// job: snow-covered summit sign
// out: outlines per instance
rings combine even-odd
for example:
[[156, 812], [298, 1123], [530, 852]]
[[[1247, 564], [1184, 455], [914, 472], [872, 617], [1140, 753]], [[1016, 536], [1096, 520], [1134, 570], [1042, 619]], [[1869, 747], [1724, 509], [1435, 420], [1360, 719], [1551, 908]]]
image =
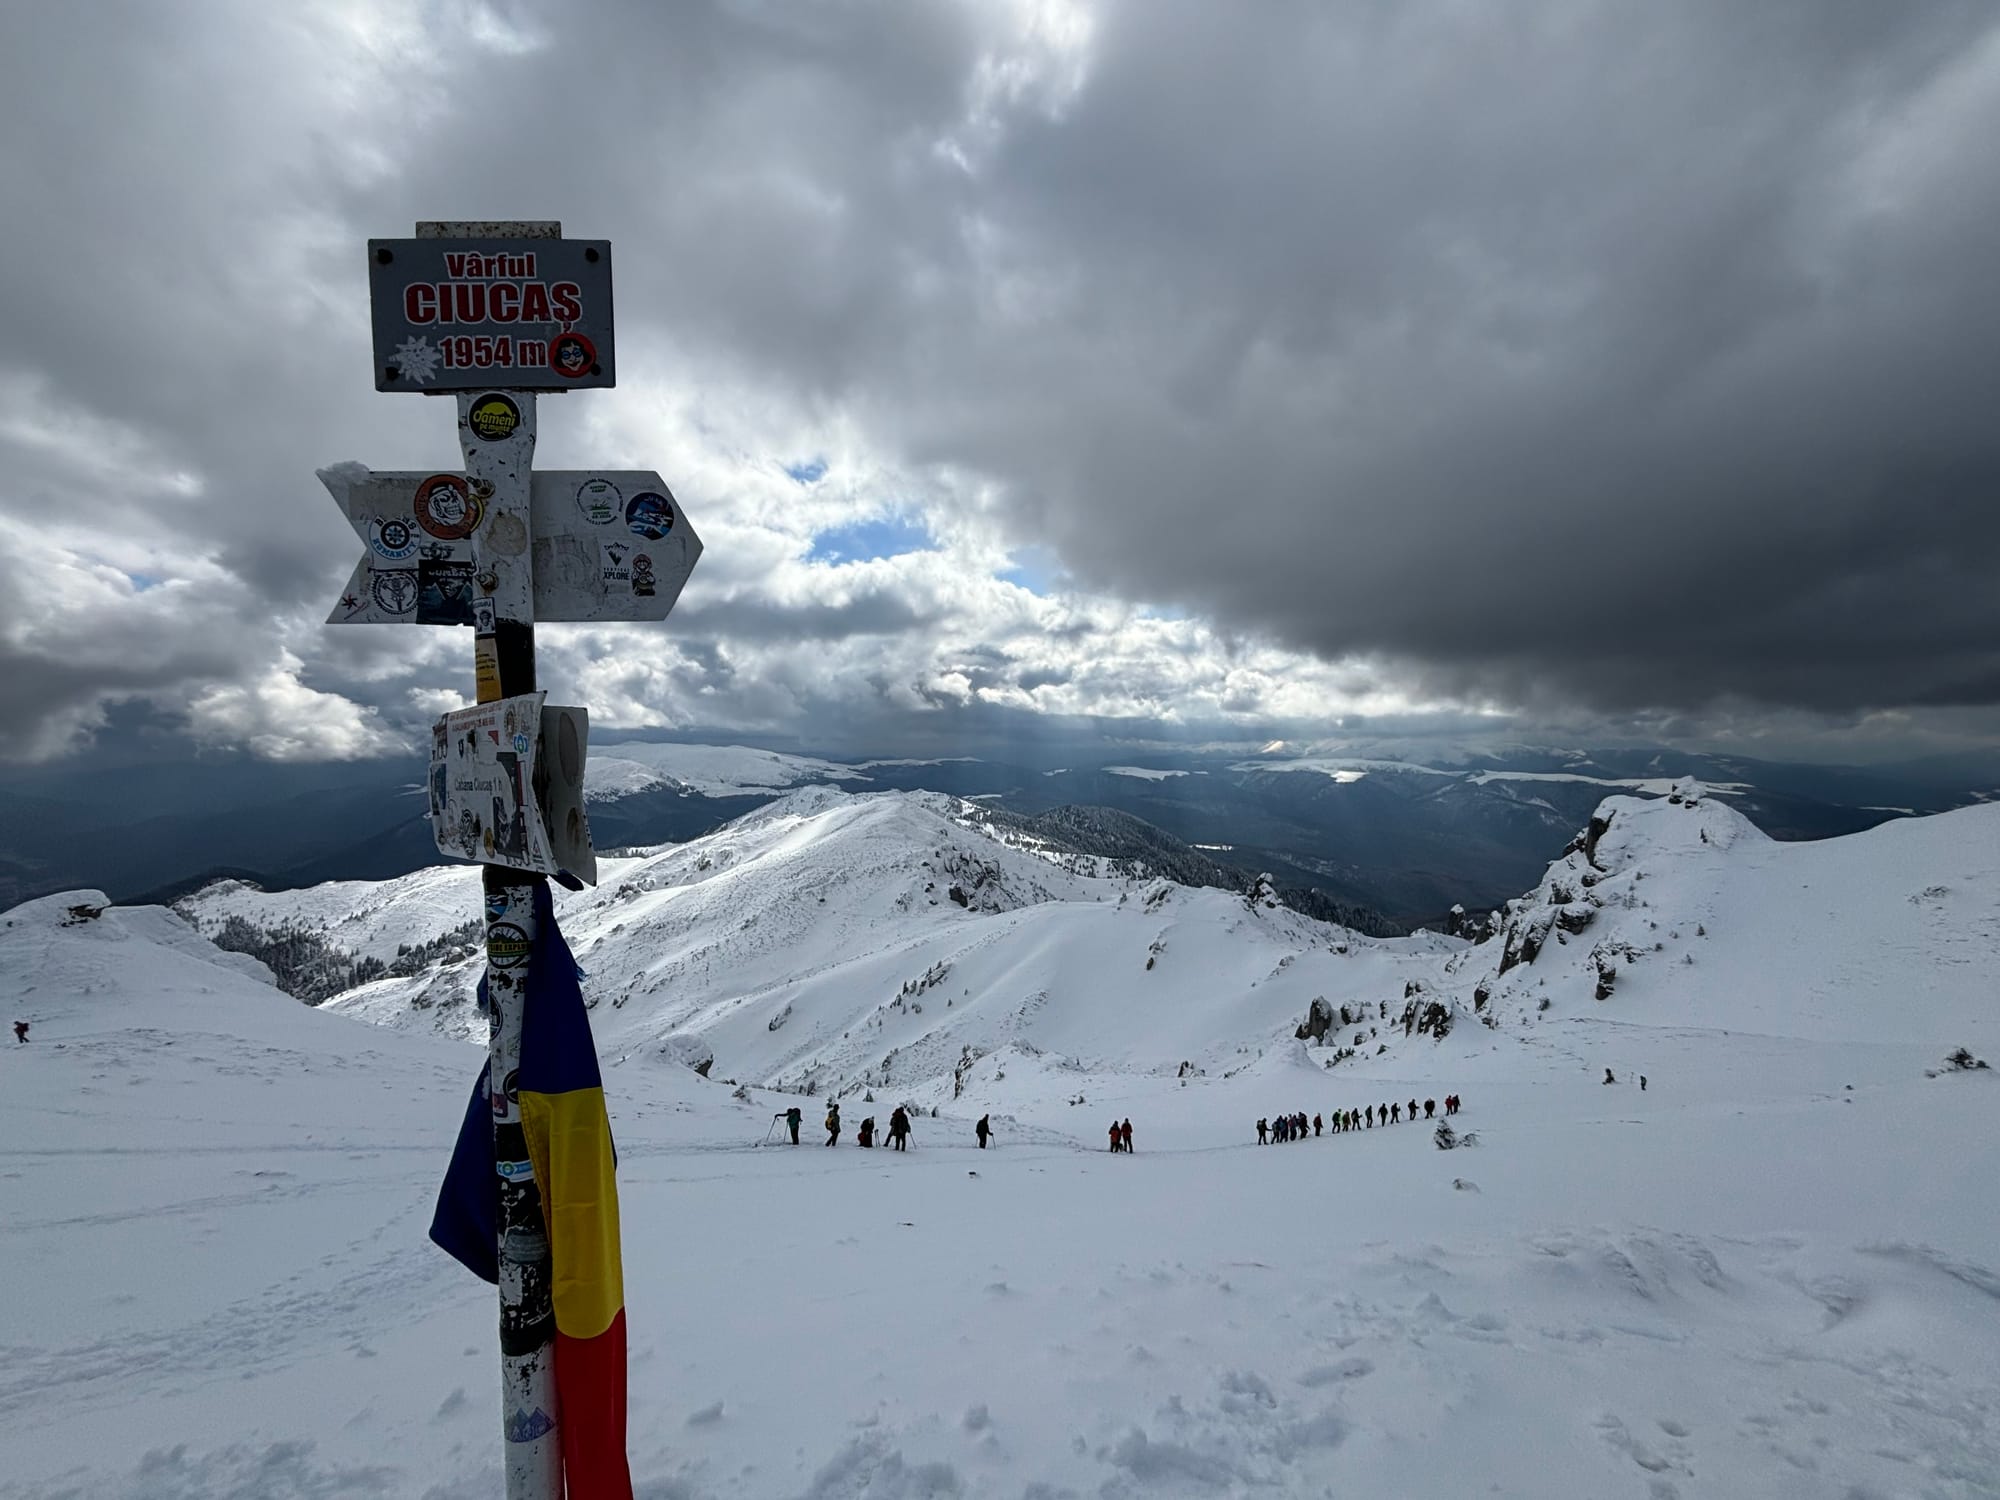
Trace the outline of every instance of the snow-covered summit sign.
[[616, 384], [610, 241], [497, 237], [378, 239], [368, 241], [376, 389], [430, 393], [501, 387], [520, 390], [567, 390]]

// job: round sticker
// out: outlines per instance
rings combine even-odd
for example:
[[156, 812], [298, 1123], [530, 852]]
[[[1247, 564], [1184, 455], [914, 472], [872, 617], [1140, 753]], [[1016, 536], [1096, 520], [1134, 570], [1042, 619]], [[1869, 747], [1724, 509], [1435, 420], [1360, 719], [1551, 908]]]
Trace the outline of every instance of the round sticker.
[[470, 493], [464, 479], [457, 475], [439, 474], [425, 479], [417, 489], [413, 503], [417, 523], [432, 536], [442, 540], [459, 540], [469, 537], [478, 524], [483, 507]]
[[384, 612], [393, 615], [407, 614], [415, 608], [420, 590], [415, 569], [398, 570], [375, 570], [371, 576], [371, 595], [376, 606]]
[[521, 417], [520, 409], [514, 401], [503, 393], [494, 392], [483, 395], [472, 404], [468, 414], [468, 425], [475, 436], [486, 442], [497, 442], [512, 437], [520, 425]]
[[567, 378], [578, 379], [590, 374], [596, 362], [595, 347], [589, 339], [578, 333], [565, 332], [550, 341], [549, 350], [550, 367], [558, 374]]
[[519, 925], [508, 922], [496, 922], [489, 925], [487, 931], [487, 950], [489, 963], [497, 968], [510, 969], [517, 967], [528, 958], [531, 944], [527, 934]]
[[517, 754], [525, 755], [528, 750], [530, 742], [529, 737], [524, 733], [516, 733], [513, 737], [512, 742], [514, 750]]
[[392, 517], [379, 518], [372, 523], [370, 530], [370, 547], [379, 556], [392, 560], [407, 559], [416, 549], [415, 529], [408, 521]]
[[578, 489], [576, 499], [578, 507], [584, 518], [593, 525], [607, 525], [617, 521], [623, 509], [623, 502], [621, 492], [606, 480], [595, 478], [585, 481]]
[[671, 502], [666, 495], [650, 491], [636, 494], [626, 506], [625, 517], [628, 527], [633, 533], [651, 540], [661, 540], [671, 529], [674, 523], [674, 515]]

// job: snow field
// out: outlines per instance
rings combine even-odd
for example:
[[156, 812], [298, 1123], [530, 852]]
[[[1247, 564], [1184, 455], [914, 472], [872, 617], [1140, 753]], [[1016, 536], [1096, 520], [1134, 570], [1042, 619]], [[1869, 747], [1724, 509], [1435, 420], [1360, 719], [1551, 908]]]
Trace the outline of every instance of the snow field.
[[[1927, 1073], [1953, 1044], [1995, 1056], [2000, 846], [1992, 808], [1915, 821], [1820, 845], [1771, 845], [1723, 807], [1613, 800], [1595, 866], [1560, 865], [1512, 917], [1528, 924], [1596, 894], [1584, 928], [1497, 975], [1503, 941], [1367, 943], [1227, 895], [1091, 880], [978, 839], [927, 800], [805, 791], [698, 843], [641, 860], [563, 913], [600, 1000], [595, 1017], [620, 1155], [635, 1477], [647, 1500], [737, 1497], [1420, 1495], [1970, 1497], [2000, 1495], [2000, 1077]], [[381, 985], [338, 1004], [395, 1026], [297, 1006], [163, 912], [119, 911], [65, 928], [60, 897], [0, 915], [0, 984], [36, 1025], [32, 1044], [0, 1052], [1, 1238], [13, 1293], [0, 1307], [0, 1496], [266, 1500], [489, 1496], [498, 1488], [493, 1296], [422, 1238], [479, 1054]], [[701, 1017], [721, 1075], [850, 1078], [841, 1148], [814, 1145], [825, 1096], [803, 1100], [806, 1145], [756, 1145], [794, 1095], [706, 1082], [660, 1057], [653, 1039]], [[1436, 1151], [1429, 1122], [1258, 1148], [1255, 1118], [1454, 1093], [1477, 1148]], [[1413, 981], [1455, 1014], [1443, 1042], [1374, 1021], [1389, 1046], [1339, 1063], [1290, 1035], [1311, 996], [1399, 1009]], [[928, 905], [923, 858], [990, 862], [987, 906]], [[908, 1155], [853, 1148], [853, 1127], [907, 1097], [921, 1109]], [[1607, 940], [1645, 949], [1598, 1003], [1592, 949]], [[1104, 1126], [1129, 1114], [1137, 1153], [1106, 1153]], [[995, 1148], [975, 1150], [970, 1122], [990, 1111]], [[898, 1057], [865, 1103], [859, 1077]]]

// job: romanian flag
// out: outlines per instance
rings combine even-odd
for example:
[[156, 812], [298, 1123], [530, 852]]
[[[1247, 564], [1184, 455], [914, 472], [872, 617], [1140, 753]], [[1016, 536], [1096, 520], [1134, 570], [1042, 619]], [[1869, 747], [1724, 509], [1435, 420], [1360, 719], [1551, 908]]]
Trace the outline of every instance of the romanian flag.
[[[630, 1500], [632, 1492], [625, 1450], [627, 1357], [614, 1151], [600, 1076], [575, 960], [557, 928], [547, 884], [537, 882], [517, 1091], [522, 1126], [549, 1230], [555, 1324], [555, 1369], [563, 1462], [569, 1500]], [[499, 1191], [487, 1073], [482, 1070], [440, 1195], [430, 1237], [483, 1280], [496, 1281]]]

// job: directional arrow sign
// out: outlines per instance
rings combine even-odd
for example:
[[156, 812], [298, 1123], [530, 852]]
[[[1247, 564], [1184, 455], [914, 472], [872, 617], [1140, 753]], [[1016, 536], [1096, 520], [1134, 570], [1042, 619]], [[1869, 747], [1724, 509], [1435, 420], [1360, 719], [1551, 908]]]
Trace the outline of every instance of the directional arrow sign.
[[[668, 616], [703, 547], [660, 475], [651, 471], [538, 471], [531, 476], [533, 615], [538, 622], [651, 621]], [[474, 550], [518, 554], [525, 539], [494, 535], [481, 496], [462, 473], [414, 471], [377, 472], [352, 463], [320, 471], [320, 477], [366, 547], [328, 623], [474, 624], [482, 596]]]

